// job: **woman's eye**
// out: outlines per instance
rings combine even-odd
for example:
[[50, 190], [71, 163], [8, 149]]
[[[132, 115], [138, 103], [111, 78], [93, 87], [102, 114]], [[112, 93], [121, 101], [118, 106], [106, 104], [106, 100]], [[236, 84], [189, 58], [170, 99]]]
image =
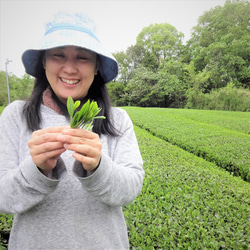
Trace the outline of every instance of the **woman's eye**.
[[64, 55], [62, 54], [52, 54], [52, 56], [60, 58], [64, 58]]
[[89, 60], [89, 58], [84, 56], [80, 56], [78, 57], [77, 58], [77, 59], [82, 60]]

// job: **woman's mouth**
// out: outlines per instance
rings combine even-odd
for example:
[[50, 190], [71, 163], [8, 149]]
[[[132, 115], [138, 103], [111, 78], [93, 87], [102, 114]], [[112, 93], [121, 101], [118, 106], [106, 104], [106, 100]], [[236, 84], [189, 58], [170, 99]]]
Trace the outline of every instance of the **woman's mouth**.
[[77, 84], [80, 80], [69, 80], [64, 78], [60, 78], [60, 80], [64, 83], [68, 84], [69, 85], [73, 85]]

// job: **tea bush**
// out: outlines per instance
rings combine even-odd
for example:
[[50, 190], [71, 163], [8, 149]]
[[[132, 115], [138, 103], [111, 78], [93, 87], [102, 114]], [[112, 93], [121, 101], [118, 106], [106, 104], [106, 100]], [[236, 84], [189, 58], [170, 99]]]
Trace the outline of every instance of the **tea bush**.
[[209, 124], [232, 130], [235, 130], [239, 132], [250, 134], [250, 112], [235, 112], [227, 111], [203, 110], [181, 109], [153, 109], [159, 111], [160, 111], [163, 116], [170, 114], [181, 117], [187, 118], [191, 120]]
[[237, 177], [234, 177], [227, 172], [213, 164], [191, 154], [156, 137], [137, 127], [135, 129], [144, 161], [145, 177], [142, 193], [134, 202], [124, 208], [124, 212], [128, 227], [131, 249], [244, 249], [248, 249], [250, 241], [250, 184]]
[[[126, 109], [134, 123], [136, 125], [145, 129], [154, 135], [171, 143], [172, 144], [177, 145], [183, 149], [216, 164], [237, 176], [241, 176], [245, 180], [250, 181], [250, 135], [245, 133], [225, 128], [221, 126], [210, 124], [197, 118], [196, 120], [169, 112], [168, 109], [148, 108], [142, 108], [126, 107]], [[214, 115], [216, 116], [216, 111], [214, 111]], [[232, 122], [231, 118], [228, 122]], [[195, 113], [193, 110], [193, 117]], [[224, 116], [224, 122], [226, 119]], [[249, 127], [247, 129], [249, 132]]]
[[[213, 148], [212, 155], [219, 149], [223, 157], [217, 159], [223, 159], [227, 141], [233, 144], [231, 150], [239, 148], [246, 154], [240, 154], [241, 159], [248, 161], [249, 150], [242, 141], [249, 137], [249, 118], [247, 113], [210, 111], [162, 109], [141, 109], [139, 113], [137, 108], [126, 108], [132, 120], [150, 130], [155, 129], [160, 137], [172, 138], [170, 142], [178, 145], [176, 146], [156, 137], [142, 129], [135, 126], [135, 130], [144, 162], [145, 178], [141, 195], [133, 202], [124, 208], [124, 215], [127, 223], [131, 249], [248, 249], [250, 244], [250, 184], [220, 168], [215, 164], [182, 150], [178, 143], [182, 143], [187, 148], [205, 149], [209, 147]], [[0, 249], [6, 249], [7, 245], [6, 239], [10, 231], [12, 222], [12, 215], [0, 215]], [[148, 120], [154, 121], [148, 126]], [[219, 143], [223, 144], [220, 149]]]
[[8, 215], [0, 214], [0, 250], [5, 249], [5, 247], [7, 247], [8, 240], [11, 228], [13, 216], [12, 215]]

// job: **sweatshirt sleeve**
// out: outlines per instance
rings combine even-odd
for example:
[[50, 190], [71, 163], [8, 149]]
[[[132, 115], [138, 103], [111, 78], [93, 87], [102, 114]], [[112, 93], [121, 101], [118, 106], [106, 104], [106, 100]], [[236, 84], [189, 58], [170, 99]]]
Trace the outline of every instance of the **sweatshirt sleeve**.
[[21, 153], [20, 147], [25, 148], [24, 142], [19, 140], [22, 133], [22, 126], [23, 126], [20, 112], [22, 112], [19, 103], [15, 102], [6, 107], [0, 117], [0, 193], [0, 213], [21, 213], [31, 208], [43, 200], [46, 195], [55, 190], [60, 180], [64, 176], [65, 168], [63, 161], [59, 158], [56, 166], [53, 172], [53, 180], [46, 177], [41, 173], [33, 162], [31, 156], [26, 152], [27, 156], [20, 162], [20, 151]]
[[119, 115], [120, 125], [119, 132], [120, 130], [121, 135], [115, 139], [116, 141], [115, 145], [112, 150], [112, 154], [110, 155], [103, 153], [99, 166], [93, 174], [87, 177], [80, 162], [75, 162], [74, 169], [75, 174], [80, 181], [84, 189], [88, 191], [92, 195], [101, 201], [111, 206], [123, 206], [132, 202], [140, 193], [142, 188], [144, 175], [144, 171], [142, 167], [143, 163], [134, 131], [132, 122], [125, 111]]

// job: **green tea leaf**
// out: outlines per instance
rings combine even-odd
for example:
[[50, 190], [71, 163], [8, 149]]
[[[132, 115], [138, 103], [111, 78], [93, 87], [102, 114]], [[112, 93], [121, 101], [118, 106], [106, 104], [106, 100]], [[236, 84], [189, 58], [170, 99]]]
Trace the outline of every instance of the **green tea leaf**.
[[79, 100], [75, 102], [74, 105], [74, 110], [75, 110], [79, 107], [81, 102]]
[[74, 113], [74, 109], [75, 111], [74, 106], [74, 102], [72, 97], [70, 95], [67, 100], [67, 109], [71, 119], [72, 120]]
[[105, 119], [105, 116], [97, 116], [101, 110], [98, 106], [97, 102], [88, 100], [81, 108], [79, 111], [74, 114], [75, 110], [79, 107], [81, 103], [79, 100], [74, 103], [73, 99], [69, 96], [68, 100], [67, 101], [67, 107], [69, 114], [71, 118], [70, 126], [73, 128], [84, 128], [90, 131], [93, 127], [93, 123], [94, 119]]

